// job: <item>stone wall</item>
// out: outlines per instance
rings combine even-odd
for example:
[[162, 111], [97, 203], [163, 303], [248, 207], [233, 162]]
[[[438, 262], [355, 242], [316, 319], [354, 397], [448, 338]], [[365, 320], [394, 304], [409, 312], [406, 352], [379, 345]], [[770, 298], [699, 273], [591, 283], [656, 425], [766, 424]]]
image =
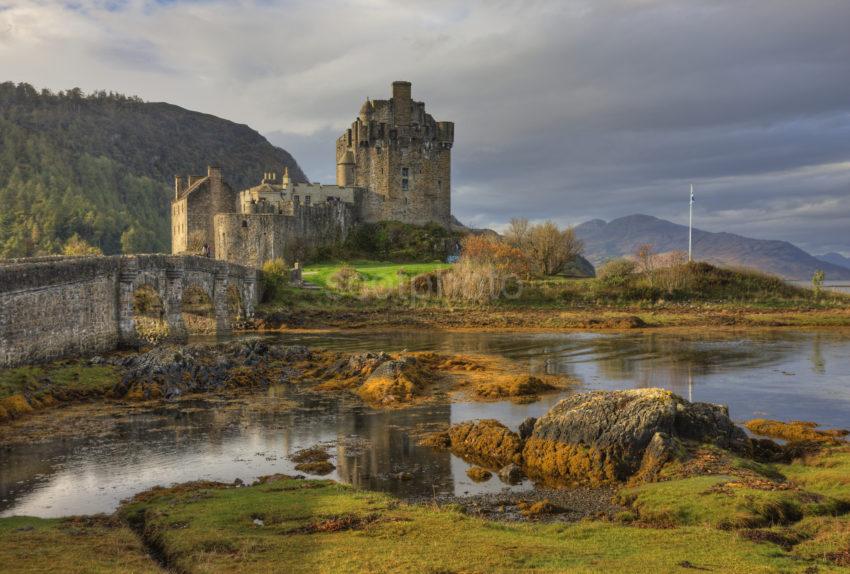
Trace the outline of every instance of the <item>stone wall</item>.
[[216, 257], [229, 261], [238, 261], [244, 265], [258, 269], [267, 261], [282, 258], [289, 263], [302, 260], [314, 254], [317, 249], [343, 241], [355, 222], [356, 208], [354, 204], [339, 201], [307, 206], [294, 206], [292, 215], [271, 213], [249, 214], [230, 213], [216, 215]]
[[238, 265], [199, 257], [156, 255], [85, 257], [65, 258], [57, 257], [15, 260], [0, 263], [0, 367], [8, 367], [63, 357], [104, 352], [122, 345], [137, 344], [133, 311], [134, 292], [143, 284], [153, 287], [163, 302], [170, 338], [181, 341], [186, 335], [181, 316], [182, 293], [185, 286], [196, 284], [209, 296], [214, 305], [218, 331], [227, 332], [230, 327], [226, 293], [231, 286], [236, 288], [246, 315], [250, 316], [257, 301], [257, 271]]

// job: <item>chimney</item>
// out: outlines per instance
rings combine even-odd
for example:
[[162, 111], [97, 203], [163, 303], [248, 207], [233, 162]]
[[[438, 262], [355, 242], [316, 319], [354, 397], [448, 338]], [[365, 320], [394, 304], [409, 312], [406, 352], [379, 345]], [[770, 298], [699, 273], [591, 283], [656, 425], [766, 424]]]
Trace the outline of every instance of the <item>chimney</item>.
[[179, 199], [180, 195], [183, 190], [183, 178], [180, 176], [175, 176], [175, 200]]

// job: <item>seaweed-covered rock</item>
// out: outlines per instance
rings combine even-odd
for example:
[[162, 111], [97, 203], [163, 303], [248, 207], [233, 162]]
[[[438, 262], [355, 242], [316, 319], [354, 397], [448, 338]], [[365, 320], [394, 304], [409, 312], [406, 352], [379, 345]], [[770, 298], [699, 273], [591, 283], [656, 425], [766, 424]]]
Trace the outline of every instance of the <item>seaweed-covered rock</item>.
[[113, 395], [133, 399], [174, 398], [187, 393], [208, 391], [230, 386], [241, 386], [272, 383], [262, 367], [272, 362], [280, 364], [308, 359], [311, 355], [310, 350], [303, 346], [271, 345], [257, 339], [217, 345], [158, 346], [146, 352], [123, 358], [121, 364], [125, 371], [121, 381], [113, 389]]
[[325, 378], [330, 377], [345, 378], [359, 376], [367, 376], [371, 374], [382, 364], [392, 359], [387, 353], [381, 352], [364, 352], [348, 356], [341, 357], [328, 367], [324, 373]]
[[667, 390], [651, 388], [620, 391], [597, 391], [573, 395], [562, 400], [536, 422], [530, 438], [526, 441], [523, 452], [527, 472], [545, 479], [565, 480], [595, 484], [628, 479], [640, 470], [650, 475], [679, 450], [677, 441], [692, 440], [739, 452], [749, 452], [750, 443], [744, 432], [730, 421], [726, 407], [704, 403], [691, 403]]
[[381, 363], [363, 383], [357, 391], [358, 395], [367, 402], [384, 405], [389, 405], [410, 402], [425, 386], [429, 381], [430, 375], [414, 357], [404, 357], [397, 360], [389, 360]]
[[508, 464], [521, 462], [522, 442], [518, 435], [497, 421], [490, 419], [466, 422], [453, 425], [448, 431], [451, 452], [493, 468], [500, 468]]
[[527, 440], [531, 435], [533, 431], [537, 418], [535, 417], [528, 417], [520, 423], [518, 429], [518, 433], [522, 441], [523, 440]]

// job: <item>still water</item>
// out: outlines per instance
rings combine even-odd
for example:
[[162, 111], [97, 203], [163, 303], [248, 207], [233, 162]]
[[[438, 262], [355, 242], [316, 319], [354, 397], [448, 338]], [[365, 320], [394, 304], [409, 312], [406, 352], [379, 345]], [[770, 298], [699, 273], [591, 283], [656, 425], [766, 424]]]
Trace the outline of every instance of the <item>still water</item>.
[[[123, 417], [110, 434], [92, 439], [66, 439], [30, 445], [0, 445], [0, 515], [56, 516], [112, 511], [121, 500], [152, 486], [200, 479], [249, 482], [259, 476], [275, 473], [295, 473], [287, 455], [320, 442], [328, 445], [338, 470], [327, 476], [365, 488], [383, 490], [403, 496], [497, 492], [506, 487], [495, 478], [479, 485], [466, 478], [467, 463], [451, 454], [417, 446], [415, 435], [427, 429], [476, 418], [496, 418], [514, 429], [525, 417], [541, 415], [560, 398], [552, 395], [527, 406], [508, 402], [435, 404], [395, 411], [376, 411], [348, 398], [316, 394], [303, 390], [275, 386], [257, 400], [289, 400], [294, 408], [279, 412], [214, 404], [203, 401]], [[662, 386], [693, 400], [729, 404], [732, 417], [739, 422], [755, 417], [814, 420], [828, 427], [850, 427], [850, 330], [700, 332], [697, 328], [689, 332], [608, 334], [590, 333], [536, 334], [409, 332], [275, 335], [281, 341], [342, 350], [426, 350], [499, 354], [522, 362], [530, 371], [571, 375], [581, 382], [577, 390]], [[411, 473], [412, 480], [400, 480], [399, 472]], [[534, 488], [526, 483], [513, 488]]]

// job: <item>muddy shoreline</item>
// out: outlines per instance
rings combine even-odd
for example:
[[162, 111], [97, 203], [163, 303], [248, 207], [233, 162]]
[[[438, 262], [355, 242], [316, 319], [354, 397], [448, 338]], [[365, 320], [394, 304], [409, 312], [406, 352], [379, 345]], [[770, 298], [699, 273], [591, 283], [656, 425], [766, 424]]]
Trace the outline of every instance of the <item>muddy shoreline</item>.
[[260, 309], [250, 324], [250, 330], [259, 331], [344, 329], [355, 330], [398, 328], [416, 328], [445, 330], [508, 331], [527, 332], [531, 331], [622, 330], [706, 327], [718, 328], [807, 327], [850, 327], [850, 308], [825, 309], [815, 308], [770, 308], [694, 304], [674, 306], [572, 308], [568, 310], [559, 307], [529, 308], [450, 308], [436, 307], [381, 309], [358, 309], [334, 310], [312, 309], [286, 310]]

